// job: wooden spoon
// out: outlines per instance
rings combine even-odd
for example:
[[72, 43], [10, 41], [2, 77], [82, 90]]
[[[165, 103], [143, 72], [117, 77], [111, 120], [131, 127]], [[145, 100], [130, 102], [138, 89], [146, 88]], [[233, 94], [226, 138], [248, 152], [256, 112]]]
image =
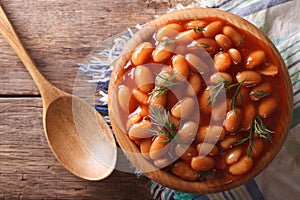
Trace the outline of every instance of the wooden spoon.
[[89, 180], [100, 180], [105, 178], [110, 175], [114, 168], [116, 163], [117, 151], [115, 141], [109, 127], [101, 116], [96, 110], [86, 103], [78, 98], [72, 95], [60, 90], [47, 81], [41, 73], [25, 49], [4, 11], [0, 5], [0, 33], [4, 39], [8, 42], [22, 61], [34, 80], [41, 94], [43, 103], [43, 121], [45, 132], [49, 145], [59, 162], [72, 173], [82, 178]]

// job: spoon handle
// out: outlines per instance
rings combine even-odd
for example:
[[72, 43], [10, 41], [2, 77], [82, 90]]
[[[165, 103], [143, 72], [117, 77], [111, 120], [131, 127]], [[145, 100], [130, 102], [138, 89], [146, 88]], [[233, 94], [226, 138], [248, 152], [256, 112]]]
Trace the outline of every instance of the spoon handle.
[[[45, 78], [37, 67], [27, 51], [24, 47], [7, 16], [2, 8], [1, 4], [0, 6], [0, 33], [2, 36], [13, 49], [21, 60], [31, 75], [43, 97], [43, 93], [44, 94], [49, 96], [49, 92], [53, 91], [55, 87]], [[52, 89], [51, 91], [48, 89]]]

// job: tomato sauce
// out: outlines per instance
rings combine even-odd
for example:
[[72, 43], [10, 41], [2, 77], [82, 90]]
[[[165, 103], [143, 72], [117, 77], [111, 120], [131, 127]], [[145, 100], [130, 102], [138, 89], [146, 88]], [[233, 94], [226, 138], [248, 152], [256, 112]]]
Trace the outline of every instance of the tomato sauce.
[[[135, 65], [129, 60], [122, 76], [118, 81], [118, 85], [127, 87], [130, 92], [126, 95], [131, 95], [127, 109], [119, 106], [122, 121], [125, 126], [133, 115], [140, 115], [142, 107], [148, 115], [142, 114], [138, 120], [134, 121], [132, 127], [127, 127], [128, 135], [132, 131], [149, 131], [153, 130], [152, 141], [161, 134], [166, 134], [169, 146], [167, 152], [163, 152], [161, 157], [151, 160], [151, 151], [164, 151], [160, 149], [153, 149], [149, 146], [150, 161], [155, 164], [156, 159], [161, 163], [166, 163], [163, 169], [183, 179], [191, 181], [207, 181], [211, 186], [216, 186], [231, 182], [250, 172], [263, 155], [270, 149], [280, 136], [278, 125], [287, 103], [286, 96], [283, 73], [275, 56], [268, 46], [249, 33], [234, 26], [222, 19], [216, 18], [206, 18], [199, 21], [170, 21], [166, 24], [180, 24], [182, 31], [169, 30], [162, 27], [147, 40], [152, 46], [151, 54], [143, 55], [146, 59], [141, 61], [139, 66]], [[144, 93], [148, 98], [147, 104], [143, 104], [138, 97], [134, 95], [134, 90], [139, 90], [138, 82], [142, 82], [144, 77], [153, 76], [153, 90], [157, 89], [161, 94], [155, 98], [164, 98], [166, 102], [161, 105], [169, 117], [162, 118], [168, 123], [179, 124], [176, 128], [177, 133], [186, 131], [184, 124], [189, 121], [197, 122], [198, 128], [187, 133], [192, 135], [188, 146], [195, 150], [198, 144], [207, 142], [200, 139], [199, 134], [204, 134], [202, 131], [208, 131], [205, 134], [212, 135], [212, 127], [221, 128], [225, 134], [220, 134], [220, 138], [212, 142], [218, 149], [218, 155], [203, 155], [199, 152], [195, 155], [175, 155], [174, 146], [182, 144], [177, 137], [171, 136], [169, 127], [158, 127], [153, 122], [153, 116], [151, 116], [151, 106], [157, 106], [151, 103], [154, 93]], [[218, 84], [210, 82], [210, 77], [218, 72], [214, 67], [216, 60], [214, 60], [217, 54], [222, 54], [221, 58], [228, 56], [228, 49], [221, 48], [215, 38], [216, 34], [222, 34], [222, 38], [229, 38], [229, 47], [238, 51], [242, 59], [239, 63], [234, 63], [232, 56], [230, 67], [221, 72], [229, 74], [232, 78], [231, 83]], [[250, 129], [244, 129], [239, 121], [243, 121], [247, 115], [235, 116], [229, 119], [228, 113], [232, 110], [239, 109], [243, 112], [247, 104], [255, 106], [255, 115]], [[188, 64], [189, 77], [183, 81], [179, 81], [174, 74], [175, 66], [172, 66], [172, 60], [177, 55], [183, 56]], [[195, 103], [189, 117], [180, 119], [173, 116], [174, 108], [177, 105], [184, 107], [184, 101], [189, 97]], [[251, 100], [250, 95], [253, 88], [267, 82], [271, 85], [271, 92], [267, 94], [261, 91], [263, 95], [256, 101]], [[228, 102], [220, 121], [212, 119], [212, 113], [201, 105], [205, 105], [214, 109], [227, 99]], [[195, 74], [200, 75], [201, 79], [200, 91], [191, 96], [186, 92], [192, 83], [189, 78]], [[243, 148], [242, 152], [233, 163], [226, 163], [229, 151], [235, 148]], [[219, 144], [228, 137], [238, 135], [240, 139], [226, 149]], [[244, 81], [253, 78], [254, 83], [250, 86], [238, 81], [236, 75], [242, 72], [248, 73]], [[226, 130], [224, 126], [225, 120], [230, 120], [229, 124], [237, 123], [237, 131]], [[179, 42], [178, 35], [190, 30], [191, 37], [199, 37], [195, 39], [187, 38]], [[263, 146], [256, 145], [261, 155], [252, 156], [255, 146], [254, 142], [260, 138]], [[158, 80], [163, 78], [171, 82], [165, 91], [161, 92], [164, 82], [160, 86]], [[152, 126], [147, 128], [141, 127], [139, 123], [144, 120], [152, 121]], [[204, 63], [200, 64], [189, 58], [187, 54], [194, 54]], [[209, 164], [199, 158], [196, 162], [196, 157], [207, 157], [214, 159]], [[251, 53], [264, 51], [262, 57], [250, 57]], [[246, 67], [249, 60], [259, 63], [252, 68]], [[208, 103], [217, 90], [221, 89], [214, 102]], [[141, 141], [148, 138], [135, 138], [134, 142], [140, 148]], [[248, 71], [254, 71], [261, 79], [250, 77]], [[154, 51], [163, 61], [158, 63], [154, 61]], [[207, 165], [209, 170], [199, 171], [192, 167], [197, 165], [197, 169]], [[210, 91], [210, 96], [206, 98], [200, 98], [205, 91]], [[231, 27], [235, 32], [226, 33], [224, 26]], [[144, 50], [142, 45], [136, 55], [143, 54]], [[187, 170], [190, 172], [183, 176], [178, 172]], [[206, 40], [199, 40], [212, 33], [214, 37], [207, 37]], [[164, 34], [168, 36], [163, 40], [157, 40], [158, 34], [160, 34], [159, 38], [164, 38]], [[273, 72], [268, 71], [267, 66], [273, 66]], [[209, 44], [203, 43], [197, 44], [197, 41], [208, 41]], [[149, 68], [152, 74], [147, 74], [145, 68]], [[138, 67], [141, 73], [138, 77], [136, 72]], [[232, 103], [234, 98], [241, 103]], [[274, 107], [267, 102], [276, 102]], [[121, 94], [118, 101], [124, 101]], [[202, 26], [192, 26], [198, 23]], [[220, 22], [221, 26], [213, 22]], [[267, 112], [262, 116], [260, 112]], [[208, 65], [208, 71], [204, 65]], [[149, 155], [144, 158], [149, 159]], [[185, 49], [180, 47], [184, 45]], [[171, 84], [181, 82], [180, 84]], [[245, 95], [243, 96], [241, 90]]]

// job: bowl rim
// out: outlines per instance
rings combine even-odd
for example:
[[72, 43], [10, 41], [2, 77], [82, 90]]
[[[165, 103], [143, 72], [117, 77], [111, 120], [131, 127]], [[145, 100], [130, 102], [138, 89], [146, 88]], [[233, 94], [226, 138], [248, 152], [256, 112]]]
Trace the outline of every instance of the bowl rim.
[[285, 87], [287, 92], [286, 99], [287, 108], [279, 124], [279, 131], [282, 133], [275, 144], [273, 143], [272, 148], [266, 152], [266, 153], [248, 174], [244, 175], [240, 178], [224, 185], [216, 186], [212, 187], [208, 182], [185, 181], [163, 170], [157, 170], [145, 173], [146, 176], [158, 183], [178, 191], [193, 193], [200, 193], [205, 194], [225, 191], [241, 185], [252, 179], [264, 170], [268, 166], [278, 153], [284, 142], [288, 133], [292, 117], [293, 102], [293, 98], [291, 80], [285, 64], [280, 54], [270, 39], [255, 26], [246, 20], [234, 14], [224, 11], [212, 8], [187, 8], [189, 9], [178, 10], [162, 15], [146, 24], [142, 29], [140, 29], [126, 45], [123, 50], [124, 53], [120, 55], [115, 64], [111, 77], [111, 82], [109, 85], [108, 100], [109, 114], [113, 130], [117, 140], [120, 146], [130, 161], [138, 168], [142, 170], [146, 168], [149, 169], [154, 166], [147, 160], [141, 156], [137, 159], [128, 151], [132, 151], [135, 153], [140, 153], [139, 149], [136, 146], [126, 135], [127, 135], [117, 124], [119, 119], [114, 114], [117, 106], [114, 106], [114, 102], [117, 88], [113, 86], [116, 85], [122, 74], [123, 69], [131, 54], [127, 52], [132, 52], [136, 46], [150, 37], [160, 27], [172, 20], [192, 20], [204, 18], [219, 18], [223, 19], [237, 28], [245, 30], [260, 40], [269, 47], [271, 54], [272, 52], [277, 59], [278, 65], [283, 74]]

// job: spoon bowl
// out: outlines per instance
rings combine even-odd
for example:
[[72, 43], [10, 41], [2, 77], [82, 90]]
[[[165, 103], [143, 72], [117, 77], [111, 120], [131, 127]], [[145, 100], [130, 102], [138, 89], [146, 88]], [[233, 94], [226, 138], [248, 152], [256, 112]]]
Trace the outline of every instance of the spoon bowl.
[[41, 94], [43, 103], [43, 122], [46, 136], [50, 147], [56, 158], [64, 167], [77, 176], [89, 180], [100, 180], [105, 178], [111, 174], [115, 167], [117, 155], [116, 143], [108, 125], [99, 113], [88, 104], [74, 95], [69, 94], [57, 88], [50, 83], [46, 79], [41, 73], [22, 44], [19, 38], [1, 6], [0, 7], [0, 33], [2, 36], [14, 50], [21, 60], [31, 75], [37, 86]]
[[[116, 148], [114, 141], [114, 139], [111, 134], [104, 136], [101, 141], [95, 141], [96, 134], [110, 133], [109, 126], [102, 126], [106, 124], [105, 120], [98, 114], [96, 110], [75, 96], [67, 95], [58, 98], [47, 107], [44, 118], [44, 126], [49, 144], [56, 157], [64, 167], [76, 175], [88, 180], [100, 180], [105, 178], [110, 175], [114, 168], [116, 157], [113, 151], [109, 150]], [[103, 151], [107, 154], [104, 158]], [[92, 145], [96, 148], [91, 149]]]

